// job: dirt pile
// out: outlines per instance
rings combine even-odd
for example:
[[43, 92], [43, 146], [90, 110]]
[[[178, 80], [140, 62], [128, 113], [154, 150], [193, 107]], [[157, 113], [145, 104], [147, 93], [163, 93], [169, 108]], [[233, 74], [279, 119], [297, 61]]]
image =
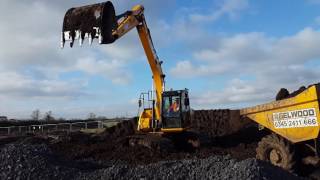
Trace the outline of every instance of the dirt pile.
[[240, 112], [237, 110], [223, 109], [220, 109], [216, 110], [199, 110], [193, 111], [193, 114], [191, 120], [191, 127], [196, 131], [204, 134], [211, 138], [219, 137], [229, 135], [234, 133], [240, 130], [247, 125], [251, 123], [250, 122], [249, 120], [240, 118]]
[[294, 91], [291, 93], [285, 88], [281, 88], [277, 94], [276, 97], [277, 102], [278, 100], [282, 100], [287, 98], [294, 97], [299, 94], [305, 90], [307, 89], [305, 88], [307, 87], [303, 86], [298, 89], [299, 90]]
[[90, 136], [86, 134], [78, 133], [71, 135], [63, 141], [56, 143], [50, 145], [55, 152], [61, 155], [65, 158], [71, 160], [79, 160], [88, 158], [96, 160], [111, 161], [115, 163], [126, 163], [135, 165], [138, 164], [145, 164], [158, 161], [163, 158], [164, 154], [156, 151], [151, 150], [142, 146], [129, 147], [126, 137], [107, 137], [104, 139], [99, 136]]
[[254, 127], [250, 127], [228, 136], [218, 137], [214, 138], [211, 143], [204, 147], [191, 151], [187, 149], [182, 149], [172, 152], [161, 152], [149, 149], [142, 146], [136, 146], [132, 147], [128, 145], [127, 139], [123, 136], [107, 136], [105, 133], [103, 138], [80, 133], [69, 134], [69, 138], [64, 138], [64, 140], [50, 145], [55, 152], [63, 156], [67, 159], [74, 160], [80, 160], [86, 158], [90, 158], [95, 160], [110, 161], [117, 163], [124, 163], [134, 165], [143, 165], [157, 162], [163, 160], [176, 160], [192, 158], [206, 158], [215, 155], [225, 155], [230, 154], [234, 158], [238, 160], [255, 157], [255, 149], [259, 140], [265, 134]]
[[312, 84], [307, 87], [307, 88], [304, 86], [302, 86], [297, 90], [290, 93], [286, 88], [281, 88], [277, 94], [276, 97], [276, 101], [281, 100], [289, 98], [294, 97], [304, 91], [308, 88], [309, 88], [314, 85], [316, 86], [318, 93], [319, 95], [320, 91], [320, 83], [316, 83], [318, 84]]
[[111, 139], [123, 137], [125, 137], [136, 133], [137, 125], [137, 123], [138, 119], [136, 118], [131, 118], [133, 119], [121, 121], [121, 123], [119, 123], [115, 126], [106, 129], [106, 131], [101, 135], [98, 136], [102, 138], [103, 139], [107, 139], [105, 138]]

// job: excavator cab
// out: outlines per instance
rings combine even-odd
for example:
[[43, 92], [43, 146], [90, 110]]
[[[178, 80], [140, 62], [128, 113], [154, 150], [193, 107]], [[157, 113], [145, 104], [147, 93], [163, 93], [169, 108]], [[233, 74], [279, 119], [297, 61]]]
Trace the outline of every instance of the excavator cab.
[[188, 126], [190, 122], [190, 104], [189, 100], [188, 89], [182, 90], [175, 90], [165, 91], [162, 93], [161, 114], [160, 120], [155, 117], [155, 105], [156, 103], [152, 95], [152, 90], [147, 93], [141, 93], [139, 100], [139, 107], [143, 109], [139, 115], [138, 130], [146, 132], [154, 131], [169, 132], [180, 132], [185, 130]]
[[188, 94], [188, 90], [186, 89], [184, 90], [168, 91], [164, 91], [162, 95], [162, 117], [161, 115], [162, 121], [161, 119], [162, 125], [162, 131], [180, 131], [184, 129], [189, 121], [190, 115], [190, 106]]

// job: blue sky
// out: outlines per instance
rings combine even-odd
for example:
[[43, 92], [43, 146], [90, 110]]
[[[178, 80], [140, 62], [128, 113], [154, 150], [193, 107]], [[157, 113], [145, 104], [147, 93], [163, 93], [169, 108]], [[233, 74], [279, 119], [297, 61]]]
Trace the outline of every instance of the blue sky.
[[[320, 0], [267, 0], [232, 0], [182, 1], [166, 0], [160, 1], [132, 0], [113, 1], [118, 15], [136, 4], [144, 4], [147, 21], [160, 59], [164, 61], [163, 69], [166, 75], [167, 89], [190, 89], [191, 105], [195, 109], [230, 108], [234, 109], [271, 101], [282, 86], [292, 91], [301, 86], [319, 82], [320, 36]], [[64, 13], [70, 7], [94, 3], [100, 1], [78, 0], [64, 1], [34, 0], [26, 2], [15, 0], [2, 0], [0, 4], [0, 34], [2, 41], [0, 49], [0, 115], [6, 115], [12, 118], [29, 118], [32, 111], [39, 108], [42, 113], [51, 110], [56, 117], [85, 118], [91, 112], [101, 116], [112, 117], [116, 116], [137, 115], [137, 98], [141, 92], [151, 89], [151, 73], [136, 31], [132, 31], [112, 45], [97, 45], [60, 49], [59, 45], [60, 35]]]

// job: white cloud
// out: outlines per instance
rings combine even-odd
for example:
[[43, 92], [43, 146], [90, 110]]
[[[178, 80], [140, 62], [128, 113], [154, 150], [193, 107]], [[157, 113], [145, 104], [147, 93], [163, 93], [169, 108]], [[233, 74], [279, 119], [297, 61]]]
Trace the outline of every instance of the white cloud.
[[[292, 65], [302, 65], [308, 61], [315, 59], [320, 58], [320, 52], [317, 47], [320, 45], [320, 32], [314, 30], [310, 28], [306, 28], [293, 36], [287, 37], [283, 37], [278, 39], [266, 36], [260, 33], [256, 33], [238, 34], [232, 37], [221, 38], [218, 47], [215, 48], [205, 49], [194, 52], [194, 58], [201, 65], [197, 68], [191, 65], [189, 61], [186, 65], [185, 61], [178, 62], [176, 66], [173, 70], [180, 69], [181, 72], [195, 68], [194, 70], [200, 70], [204, 66], [209, 69], [214, 69], [218, 66], [223, 69], [225, 69], [225, 73], [254, 73], [259, 67], [264, 72], [263, 67], [267, 67], [270, 69], [284, 66], [285, 67]], [[206, 75], [214, 75], [217, 71], [207, 71], [212, 73], [210, 74], [203, 74]], [[221, 71], [217, 72], [221, 74]]]
[[[89, 75], [99, 75], [117, 84], [124, 84], [129, 83], [127, 70], [125, 62], [133, 62], [143, 54], [141, 46], [137, 46], [138, 37], [136, 32], [129, 33], [127, 37], [120, 40], [114, 44], [105, 46], [99, 46], [95, 44], [90, 48], [86, 43], [85, 47], [76, 47], [71, 50], [68, 46], [63, 50], [59, 49], [60, 33], [64, 14], [67, 9], [75, 5], [93, 3], [88, 1], [74, 2], [54, 1], [56, 2], [35, 0], [28, 3], [17, 1], [11, 1], [5, 0], [0, 2], [0, 34], [1, 38], [0, 49], [0, 70], [5, 71], [17, 72], [17, 74], [22, 74], [27, 72], [34, 76], [29, 76], [30, 79], [55, 80], [64, 81], [58, 79], [60, 74], [76, 70], [84, 71]], [[91, 57], [93, 63], [89, 70], [94, 73], [88, 72], [88, 68], [79, 68], [80, 62], [87, 57]], [[101, 57], [103, 57], [103, 61], [97, 60]], [[115, 72], [119, 72], [117, 75]]]
[[241, 13], [241, 12], [249, 7], [249, 3], [248, 0], [224, 0], [223, 3], [219, 9], [216, 9], [212, 10], [213, 13], [206, 14], [196, 13], [190, 15], [190, 20], [194, 22], [213, 22], [226, 15], [230, 18], [233, 19], [238, 17], [239, 13]]
[[119, 61], [115, 60], [96, 60], [92, 58], [83, 58], [78, 60], [76, 64], [75, 69], [78, 70], [85, 72], [92, 75], [95, 75], [100, 74], [105, 76], [103, 77], [110, 79], [113, 83], [118, 84], [128, 84], [130, 80], [130, 76], [129, 76], [128, 72], [121, 70], [124, 65], [124, 64]]
[[[87, 94], [91, 95], [93, 90], [87, 87], [90, 76], [100, 76], [117, 85], [130, 83], [130, 77], [129, 64], [137, 62], [143, 55], [143, 51], [138, 38], [137, 32], [133, 31], [123, 38], [118, 41], [114, 44], [106, 46], [98, 46], [96, 42], [91, 48], [86, 45], [84, 47], [66, 48], [62, 50], [59, 47], [63, 17], [67, 9], [76, 6], [95, 3], [87, 0], [75, 1], [64, 1], [60, 0], [54, 1], [50, 1], [34, 0], [29, 2], [13, 0], [4, 0], [0, 2], [0, 70], [1, 74], [0, 89], [2, 106], [0, 106], [0, 114], [9, 114], [16, 118], [24, 113], [31, 112], [32, 108], [43, 108], [48, 107], [52, 110], [56, 109], [58, 104], [62, 103], [64, 108], [76, 106], [88, 102]], [[121, 9], [127, 10], [132, 7], [127, 0], [114, 2], [118, 12], [121, 13]], [[61, 77], [69, 73], [76, 71], [85, 72], [77, 80]], [[151, 9], [156, 9], [157, 6], [163, 6], [163, 3], [148, 3]], [[22, 100], [27, 103], [20, 104]], [[151, 10], [151, 15], [156, 14]], [[96, 96], [104, 97], [105, 94]], [[55, 99], [55, 103], [49, 100]], [[101, 101], [103, 98], [96, 98]], [[70, 102], [78, 102], [73, 104]], [[14, 115], [16, 111], [17, 116]]]
[[[1, 113], [23, 116], [28, 116], [33, 109], [39, 107], [57, 112], [69, 117], [81, 115], [86, 116], [90, 111], [106, 115], [121, 111], [133, 110], [125, 104], [120, 104], [113, 106], [103, 106], [89, 98], [79, 102], [72, 100], [89, 95], [87, 79], [91, 76], [101, 76], [115, 84], [126, 84], [130, 82], [131, 73], [128, 69], [129, 63], [137, 63], [144, 55], [136, 31], [132, 32], [112, 45], [102, 46], [66, 48], [62, 50], [59, 49], [60, 32], [64, 13], [70, 7], [94, 3], [99, 1], [77, 0], [66, 1], [62, 0], [51, 1], [35, 0], [31, 1], [3, 0], [0, 3], [0, 34], [1, 38], [0, 49], [0, 99], [2, 103], [0, 107]], [[124, 12], [137, 3], [145, 4], [146, 10], [146, 15], [157, 49], [159, 44], [163, 46], [178, 42], [183, 44], [194, 56], [185, 58], [169, 71], [178, 78], [209, 77], [222, 74], [232, 75], [232, 81], [221, 91], [209, 91], [196, 93], [201, 95], [193, 96], [195, 105], [211, 107], [215, 104], [235, 104], [243, 102], [255, 102], [272, 97], [278, 87], [288, 87], [293, 89], [301, 85], [316, 81], [319, 74], [315, 66], [310, 68], [304, 65], [310, 60], [319, 59], [319, 32], [311, 28], [307, 28], [292, 36], [277, 38], [269, 37], [262, 33], [247, 33], [230, 36], [208, 33], [198, 25], [204, 22], [212, 22], [224, 17], [232, 19], [238, 17], [240, 13], [249, 8], [248, 0], [225, 0], [218, 9], [214, 9], [210, 12], [204, 13], [177, 13], [178, 17], [169, 22], [162, 20], [163, 13], [170, 12], [170, 8], [176, 8], [176, 1], [167, 0], [163, 1], [138, 1], [120, 0], [114, 2], [118, 13]], [[59, 78], [64, 73], [68, 73], [74, 71], [80, 71], [85, 73], [83, 79], [72, 80]], [[242, 75], [255, 78], [249, 81], [241, 80]], [[104, 94], [93, 98], [99, 99], [106, 94]], [[90, 101], [92, 104], [82, 105]], [[20, 104], [22, 99], [25, 104]], [[197, 8], [193, 12], [199, 12]]]
[[21, 99], [30, 98], [28, 99], [37, 98], [62, 98], [67, 100], [71, 98], [77, 98], [78, 96], [82, 96], [86, 94], [81, 90], [86, 83], [82, 81], [71, 82], [55, 80], [37, 80], [32, 78], [25, 75], [19, 74], [16, 72], [0, 72], [0, 95], [2, 98], [13, 99]]
[[255, 102], [261, 102], [272, 99], [281, 87], [289, 88], [291, 90], [296, 90], [301, 86], [319, 82], [320, 74], [318, 70], [320, 64], [309, 65], [307, 64], [320, 59], [320, 52], [318, 48], [320, 45], [320, 32], [310, 28], [306, 28], [293, 35], [279, 38], [269, 37], [261, 33], [254, 33], [238, 34], [231, 37], [221, 37], [217, 47], [194, 51], [194, 60], [178, 62], [175, 67], [170, 70], [171, 74], [176, 77], [192, 78], [199, 77], [212, 77], [218, 75], [222, 75], [232, 77], [251, 77], [252, 79], [244, 82], [249, 86], [243, 89], [240, 83], [232, 81], [222, 92], [213, 91], [209, 91], [202, 96], [194, 98], [198, 104], [204, 103], [208, 105], [221, 104], [239, 102], [246, 103], [255, 100]]
[[170, 72], [173, 76], [181, 78], [193, 78], [199, 76], [204, 76], [214, 74], [219, 74], [224, 72], [228, 70], [230, 68], [226, 66], [209, 66], [201, 64], [199, 65], [195, 65], [191, 63], [193, 62], [186, 60], [188, 61], [182, 61], [178, 62], [176, 66], [170, 70]]
[[272, 88], [268, 88], [260, 86], [256, 86], [255, 84], [245, 81], [238, 79], [232, 79], [227, 85], [224, 90], [216, 91], [209, 90], [198, 94], [191, 97], [192, 103], [193, 103], [193, 107], [198, 108], [236, 108], [243, 107], [243, 104], [253, 104], [258, 102], [262, 102], [271, 97], [275, 96], [273, 91], [272, 93]]

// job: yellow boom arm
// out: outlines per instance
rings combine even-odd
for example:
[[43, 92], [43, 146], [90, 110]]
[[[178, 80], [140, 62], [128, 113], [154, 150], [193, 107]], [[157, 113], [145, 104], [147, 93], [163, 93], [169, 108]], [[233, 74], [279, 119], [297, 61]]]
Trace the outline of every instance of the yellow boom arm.
[[164, 89], [164, 81], [165, 75], [164, 75], [161, 67], [161, 63], [156, 53], [150, 33], [143, 13], [144, 9], [143, 5], [138, 5], [133, 8], [131, 12], [127, 12], [123, 18], [119, 20], [118, 24], [118, 28], [113, 32], [113, 37], [120, 38], [132, 29], [136, 27], [143, 47], [149, 64], [152, 72], [155, 91], [156, 96], [155, 109], [155, 119], [160, 120], [161, 115], [160, 110], [162, 100], [161, 96]]

